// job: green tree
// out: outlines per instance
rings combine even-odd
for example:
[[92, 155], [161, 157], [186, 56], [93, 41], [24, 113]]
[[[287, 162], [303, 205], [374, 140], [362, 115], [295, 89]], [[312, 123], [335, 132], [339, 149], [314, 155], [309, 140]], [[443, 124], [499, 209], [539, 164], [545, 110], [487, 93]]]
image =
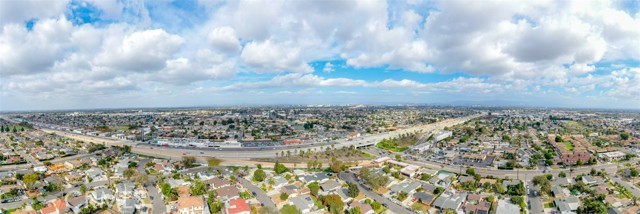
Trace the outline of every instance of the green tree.
[[207, 187], [205, 183], [199, 180], [195, 180], [194, 184], [191, 186], [190, 191], [191, 191], [191, 195], [200, 196], [198, 195], [203, 195], [206, 193], [207, 189]]
[[317, 197], [318, 196], [318, 192], [320, 188], [320, 186], [318, 182], [313, 182], [307, 185], [308, 189], [309, 188], [312, 195]]
[[279, 197], [280, 199], [280, 200], [284, 201], [288, 199], [289, 195], [287, 193], [283, 192], [282, 192]]
[[555, 141], [556, 142], [564, 142], [564, 141], [561, 136], [557, 135], [556, 134]]
[[33, 202], [32, 204], [32, 208], [35, 210], [39, 210], [43, 208], [44, 208], [44, 204], [36, 198], [34, 198], [36, 197], [32, 198]]
[[264, 181], [266, 177], [266, 173], [262, 169], [258, 169], [254, 171], [253, 180], [259, 182], [260, 182]]
[[362, 214], [360, 207], [354, 207], [350, 209], [347, 213], [350, 214]]
[[352, 182], [349, 182], [348, 185], [348, 190], [347, 192], [349, 197], [350, 197], [354, 198], [358, 196], [360, 192], [357, 184]]
[[332, 213], [340, 213], [344, 208], [344, 203], [341, 198], [341, 197], [335, 194], [331, 194], [324, 197], [323, 204], [324, 205], [329, 208], [329, 212]]
[[334, 160], [330, 167], [332, 172], [337, 173], [341, 172], [342, 170], [343, 165], [342, 161], [336, 160], [335, 162]]
[[135, 177], [134, 182], [135, 182], [140, 185], [143, 185], [148, 182], [148, 178], [147, 174], [143, 173], [140, 173]]
[[473, 176], [476, 174], [474, 168], [467, 168], [466, 170], [466, 174]]
[[302, 214], [302, 212], [297, 209], [294, 205], [286, 205], [282, 207], [280, 211], [281, 214]]
[[630, 136], [628, 133], [624, 132], [620, 133], [620, 138], [623, 140], [628, 140]]
[[558, 176], [564, 178], [566, 177], [566, 173], [564, 171], [560, 171], [562, 172], [559, 172]]
[[133, 168], [129, 168], [127, 169], [123, 172], [123, 176], [127, 179], [129, 179], [134, 176], [136, 175], [137, 171], [137, 170]]
[[23, 182], [25, 185], [27, 189], [33, 189], [33, 185], [40, 179], [38, 174], [34, 173], [30, 174], [28, 174], [23, 176]]
[[281, 174], [289, 170], [288, 169], [288, 168], [282, 164], [280, 164], [277, 160], [274, 165], [274, 170], [277, 174]]
[[189, 156], [183, 156], [182, 161], [182, 165], [183, 163], [184, 167], [189, 168], [193, 167], [196, 161], [195, 157]]
[[87, 190], [87, 188], [85, 184], [83, 184], [80, 186], [80, 190], [82, 194], [85, 194]]
[[208, 166], [219, 166], [222, 162], [222, 160], [217, 158], [210, 158], [206, 161], [208, 162]]
[[170, 184], [166, 183], [163, 183], [161, 186], [161, 191], [164, 196], [165, 196], [166, 200], [171, 201], [177, 200], [178, 196], [178, 194], [176, 190], [172, 188], [171, 188]]

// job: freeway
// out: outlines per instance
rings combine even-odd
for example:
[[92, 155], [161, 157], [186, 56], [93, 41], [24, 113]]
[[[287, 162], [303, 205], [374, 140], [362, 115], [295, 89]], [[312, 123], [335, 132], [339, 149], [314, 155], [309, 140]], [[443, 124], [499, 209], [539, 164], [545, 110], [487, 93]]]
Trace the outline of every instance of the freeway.
[[417, 132], [430, 132], [463, 123], [469, 120], [485, 115], [484, 113], [464, 117], [444, 120], [436, 123], [422, 125], [404, 129], [379, 134], [367, 135], [350, 140], [348, 139], [341, 139], [333, 142], [325, 143], [317, 143], [289, 146], [257, 147], [227, 148], [220, 148], [210, 149], [183, 147], [167, 147], [155, 146], [138, 142], [85, 135], [41, 127], [39, 129], [48, 133], [55, 133], [59, 135], [79, 140], [118, 146], [128, 145], [132, 147], [132, 151], [146, 154], [158, 154], [166, 158], [166, 156], [180, 157], [185, 156], [211, 156], [221, 158], [231, 158], [240, 159], [263, 158], [276, 157], [276, 152], [287, 151], [293, 151], [299, 149], [321, 149], [332, 144], [336, 148], [354, 146], [358, 147], [368, 145], [372, 145], [386, 138], [391, 138], [403, 134]]

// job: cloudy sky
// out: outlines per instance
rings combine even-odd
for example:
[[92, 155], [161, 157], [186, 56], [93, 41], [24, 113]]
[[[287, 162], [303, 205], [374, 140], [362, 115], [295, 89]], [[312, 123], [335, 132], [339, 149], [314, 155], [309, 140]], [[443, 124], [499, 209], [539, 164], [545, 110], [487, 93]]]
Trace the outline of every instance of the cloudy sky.
[[451, 1], [392, 1], [362, 0], [281, 1], [163, 0], [5, 0], [0, 2], [0, 110], [243, 105], [278, 104], [385, 104], [408, 103], [443, 104], [470, 103], [510, 105], [615, 108], [640, 108], [640, 1]]

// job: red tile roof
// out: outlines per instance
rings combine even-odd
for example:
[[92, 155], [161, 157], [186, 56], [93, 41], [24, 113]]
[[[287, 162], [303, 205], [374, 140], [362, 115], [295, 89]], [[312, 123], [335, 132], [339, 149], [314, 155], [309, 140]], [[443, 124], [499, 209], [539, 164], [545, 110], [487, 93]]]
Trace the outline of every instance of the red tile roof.
[[251, 211], [250, 206], [246, 202], [244, 199], [240, 198], [232, 200], [231, 199], [228, 203], [226, 210], [227, 210], [227, 214], [233, 214], [245, 212], [249, 212]]

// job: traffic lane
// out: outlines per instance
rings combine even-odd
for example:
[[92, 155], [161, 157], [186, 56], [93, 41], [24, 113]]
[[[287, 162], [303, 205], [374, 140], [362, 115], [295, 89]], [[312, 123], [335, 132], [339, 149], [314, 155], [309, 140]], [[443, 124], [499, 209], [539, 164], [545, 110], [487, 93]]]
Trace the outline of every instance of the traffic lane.
[[381, 202], [390, 211], [394, 213], [402, 214], [403, 213], [413, 213], [411, 212], [405, 208], [378, 194], [374, 192], [369, 190], [370, 189], [359, 182], [357, 182], [355, 174], [347, 172], [343, 172], [338, 174], [339, 178], [347, 182], [351, 182], [356, 183], [360, 191], [362, 192], [368, 197], [374, 200], [374, 201]]
[[262, 205], [267, 207], [275, 211], [277, 208], [275, 204], [271, 199], [263, 190], [256, 186], [252, 183], [241, 177], [237, 177], [237, 178], [241, 183], [242, 185], [253, 193], [255, 193], [255, 195], [256, 199], [262, 203]]

